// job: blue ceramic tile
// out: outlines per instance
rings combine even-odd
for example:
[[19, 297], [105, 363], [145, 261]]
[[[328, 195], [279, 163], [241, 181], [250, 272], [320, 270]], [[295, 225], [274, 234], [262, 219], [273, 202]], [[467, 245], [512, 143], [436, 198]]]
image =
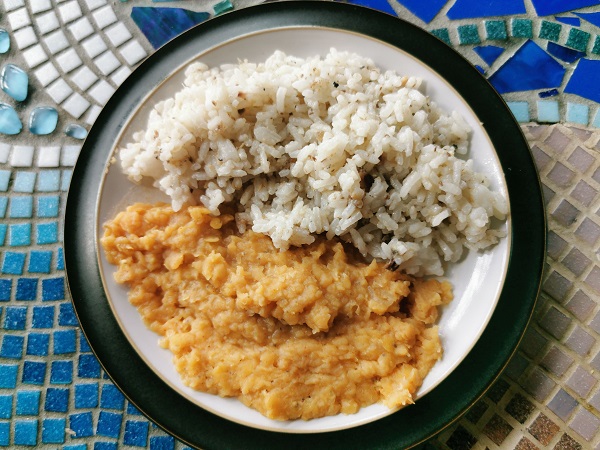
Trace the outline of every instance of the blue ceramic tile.
[[[395, 16], [397, 15], [393, 8], [392, 8], [387, 0], [348, 0], [348, 3], [363, 6], [381, 11]], [[216, 4], [215, 7], [215, 14], [221, 14], [216, 11]], [[229, 0], [224, 0], [226, 1], [221, 3], [229, 3]]]
[[481, 42], [478, 31], [477, 25], [471, 24], [457, 26], [457, 30], [460, 44], [463, 45], [479, 44]]
[[30, 196], [13, 196], [10, 201], [9, 214], [10, 218], [31, 218], [33, 210], [33, 198]]
[[96, 408], [98, 405], [99, 390], [98, 383], [91, 383], [87, 384], [77, 384], [75, 387], [75, 408], [79, 409], [86, 408]]
[[556, 123], [560, 121], [559, 105], [557, 101], [537, 101], [538, 118], [538, 122], [547, 123]]
[[129, 402], [128, 401], [126, 410], [129, 415], [135, 415], [142, 416], [142, 413], [131, 403]]
[[68, 354], [75, 353], [76, 349], [76, 331], [73, 329], [69, 330], [61, 330], [53, 332], [53, 353], [58, 355], [61, 354]]
[[0, 388], [9, 389], [13, 389], [16, 387], [18, 370], [18, 366], [15, 364], [0, 364]]
[[151, 436], [150, 439], [150, 450], [174, 450], [175, 446], [175, 441], [173, 437], [169, 436]]
[[588, 126], [589, 116], [589, 106], [587, 105], [568, 102], [567, 105], [567, 109], [566, 118], [568, 122], [575, 123]]
[[61, 185], [60, 189], [63, 191], [68, 191], [72, 175], [72, 170], [63, 170], [62, 172]]
[[600, 4], [600, 1], [596, 0], [571, 0], [567, 1], [561, 0], [531, 0], [532, 3], [538, 16], [543, 16], [554, 15], [586, 7]]
[[63, 450], [87, 450], [87, 445], [85, 444], [73, 444], [71, 445], [67, 445], [63, 447]]
[[486, 72], [484, 68], [479, 65], [475, 65], [475, 67], [481, 74], [485, 74]]
[[48, 412], [67, 412], [69, 405], [69, 389], [61, 388], [55, 388], [51, 387], [46, 390], [46, 396], [44, 406], [44, 410]]
[[58, 191], [60, 186], [60, 170], [45, 170], [40, 172], [38, 176], [37, 190], [41, 192], [47, 192]]
[[58, 121], [58, 112], [55, 108], [44, 106], [35, 108], [31, 113], [29, 119], [28, 126], [31, 133], [37, 135], [48, 135], [55, 131]]
[[588, 22], [598, 27], [600, 27], [600, 12], [599, 12], [577, 13], [576, 11], [575, 15]]
[[523, 0], [506, 0], [493, 2], [489, 1], [483, 2], [479, 0], [456, 0], [453, 6], [448, 10], [447, 15], [451, 20], [470, 18], [478, 18], [496, 16], [522, 14], [526, 13], [525, 6]]
[[38, 245], [51, 244], [58, 242], [58, 222], [50, 222], [52, 223], [36, 224], [36, 242]]
[[61, 300], [65, 298], [64, 277], [60, 277], [56, 278], [53, 278], [42, 280], [42, 300], [45, 301]]
[[489, 79], [498, 92], [502, 94], [512, 92], [554, 88], [561, 85], [566, 69], [556, 61], [535, 43], [529, 40], [518, 49], [513, 56], [504, 63]]
[[108, 412], [104, 411], [100, 411], [96, 432], [99, 435], [107, 437], [115, 438], [115, 439], [119, 437], [121, 429], [122, 418], [122, 414]]
[[16, 112], [13, 107], [4, 103], [0, 103], [0, 133], [8, 135], [15, 135], [21, 132], [23, 126]]
[[66, 419], [62, 418], [45, 418], [42, 422], [42, 443], [49, 444], [60, 444], [65, 442]]
[[9, 225], [0, 223], [0, 246], [4, 246], [5, 244], [8, 227], [8, 226]]
[[15, 410], [17, 415], [25, 416], [28, 415], [37, 415], [39, 412], [40, 398], [41, 394], [39, 390], [34, 391], [20, 390], [17, 393], [16, 402], [16, 406]]
[[549, 22], [544, 20], [541, 24], [539, 35], [540, 38], [553, 41], [558, 41], [560, 37], [560, 33], [562, 29], [562, 25], [557, 23]]
[[502, 47], [491, 45], [487, 45], [485, 46], [477, 46], [473, 48], [474, 52], [484, 61], [491, 66], [496, 60], [504, 51], [505, 49]]
[[10, 306], [5, 308], [5, 314], [3, 324], [3, 328], [7, 330], [24, 330], [26, 326], [27, 312], [27, 307], [21, 306]]
[[578, 95], [582, 97], [596, 102], [600, 102], [600, 60], [593, 60], [582, 58], [577, 65], [566, 86], [564, 92]]
[[57, 253], [56, 270], [60, 270], [58, 271], [64, 270], [64, 252], [62, 247], [61, 247], [57, 249]]
[[91, 352], [91, 349], [87, 340], [83, 334], [80, 335], [79, 346], [79, 351], [82, 353], [87, 353]]
[[124, 406], [125, 399], [123, 395], [115, 385], [111, 384], [106, 384], [102, 386], [100, 406], [103, 408], [110, 409], [123, 410]]
[[577, 17], [566, 16], [564, 17], [555, 17], [555, 20], [562, 23], [573, 26], [579, 27], [581, 24], [581, 20]]
[[37, 295], [38, 278], [19, 278], [17, 281], [16, 300], [36, 300]]
[[69, 301], [65, 303], [61, 303], [59, 309], [59, 317], [58, 322], [60, 326], [74, 326], [78, 325], [77, 317], [76, 316], [72, 305]]
[[8, 419], [12, 417], [13, 401], [13, 395], [0, 395], [0, 419]]
[[0, 446], [8, 447], [10, 442], [10, 423], [8, 422], [0, 422]]
[[84, 354], [79, 356], [78, 363], [78, 377], [83, 378], [100, 378], [100, 366], [96, 358], [93, 354]]
[[117, 450], [118, 447], [116, 442], [95, 442], [94, 445], [94, 450]]
[[8, 32], [4, 29], [0, 29], [0, 53], [4, 54], [8, 52], [10, 48], [10, 36]]
[[16, 174], [13, 186], [13, 192], [33, 193], [35, 182], [36, 176], [35, 172], [20, 171]]
[[452, 45], [448, 29], [444, 28], [440, 28], [442, 29], [435, 29], [430, 31], [430, 33], [447, 44]]
[[24, 224], [11, 224], [9, 227], [9, 246], [29, 246], [31, 243], [31, 223], [26, 223]]
[[412, 0], [396, 0], [413, 14], [422, 20], [427, 23], [431, 22], [443, 7], [444, 7], [448, 0], [432, 0], [428, 1]]
[[3, 302], [9, 301], [11, 297], [12, 285], [12, 279], [0, 279], [0, 301]]
[[73, 374], [73, 362], [69, 360], [62, 360], [60, 361], [52, 361], [51, 366], [50, 379], [50, 383], [55, 384], [69, 384], [72, 382]]
[[93, 435], [92, 415], [90, 411], [85, 413], [70, 414], [69, 419], [69, 428], [75, 433], [73, 437], [76, 438], [88, 437]]
[[507, 40], [508, 34], [505, 21], [499, 20], [489, 20], [485, 22], [486, 36], [488, 40]]
[[585, 52], [591, 37], [590, 33], [584, 31], [576, 28], [572, 28], [569, 32], [566, 43], [566, 46], [570, 47], [581, 52]]
[[54, 318], [55, 310], [54, 306], [34, 306], [33, 309], [32, 324], [32, 328], [37, 329], [48, 329], [53, 327], [54, 323]]
[[25, 361], [23, 367], [22, 382], [25, 384], [43, 385], [45, 380], [47, 365], [45, 362], [31, 361]]
[[31, 446], [35, 446], [37, 443], [38, 421], [31, 419], [21, 420], [15, 421], [14, 426], [14, 434], [13, 441], [15, 445]]
[[0, 191], [5, 192], [8, 190], [9, 180], [10, 182], [11, 171], [9, 170], [0, 170]]
[[585, 53], [569, 48], [559, 45], [553, 42], [548, 42], [547, 47], [548, 53], [559, 59], [568, 63], [572, 63], [585, 56]]
[[0, 218], [4, 218], [5, 217], [8, 203], [8, 198], [4, 196], [0, 196]]
[[125, 431], [123, 441], [125, 445], [128, 445], [140, 447], [147, 447], [148, 429], [148, 422], [144, 421], [140, 421], [128, 420], [125, 425]]
[[59, 209], [59, 196], [44, 196], [38, 197], [37, 206], [37, 217], [48, 218], [58, 217]]
[[22, 275], [23, 271], [25, 260], [26, 255], [24, 253], [12, 252], [4, 252], [4, 260], [2, 266], [2, 273], [6, 274], [17, 275]]
[[28, 268], [28, 273], [50, 273], [51, 267], [52, 251], [31, 251], [30, 256]]
[[13, 64], [6, 64], [0, 72], [0, 87], [4, 92], [15, 100], [20, 102], [27, 98], [29, 82], [27, 73], [19, 67]]
[[4, 358], [13, 359], [21, 359], [23, 355], [24, 336], [19, 336], [7, 334], [4, 334], [0, 348], [0, 356]]
[[48, 356], [49, 340], [49, 334], [45, 333], [29, 332], [27, 338], [27, 343], [26, 354], [36, 356]]

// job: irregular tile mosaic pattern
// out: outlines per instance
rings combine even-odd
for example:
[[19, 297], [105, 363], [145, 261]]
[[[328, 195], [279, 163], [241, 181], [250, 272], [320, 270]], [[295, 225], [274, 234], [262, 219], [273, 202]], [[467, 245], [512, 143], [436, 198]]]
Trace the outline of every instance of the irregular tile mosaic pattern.
[[[115, 90], [144, 58], [177, 34], [213, 16], [256, 4], [262, 0], [213, 1], [109, 0], [1, 0], [0, 15], [0, 447], [22, 447], [104, 450], [120, 448], [178, 449], [186, 447], [163, 432], [141, 415], [108, 380], [79, 330], [66, 290], [62, 245], [63, 213], [72, 170], [87, 132]], [[347, 0], [401, 17], [426, 29], [465, 56], [501, 92], [527, 136], [543, 182], [548, 212], [548, 255], [542, 295], [524, 339], [503, 375], [464, 417], [422, 447], [426, 449], [600, 449], [600, 133], [600, 0], [429, 0]]]

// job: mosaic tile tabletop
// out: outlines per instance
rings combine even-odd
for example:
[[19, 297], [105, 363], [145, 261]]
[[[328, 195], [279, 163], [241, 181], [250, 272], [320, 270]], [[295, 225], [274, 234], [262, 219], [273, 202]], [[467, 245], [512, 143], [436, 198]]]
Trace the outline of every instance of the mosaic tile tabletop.
[[[156, 0], [4, 0], [0, 1], [0, 253], [0, 447], [27, 447], [100, 450], [120, 448], [178, 449], [186, 447], [150, 422], [126, 400], [103, 372], [80, 331], [66, 288], [62, 246], [66, 194], [82, 142], [104, 104], [135, 67], [158, 47], [187, 28], [220, 14], [257, 4], [262, 1]], [[492, 388], [463, 417], [422, 446], [427, 449], [600, 449], [600, 0], [348, 0], [404, 18], [431, 32], [466, 57], [504, 97], [527, 137], [543, 183], [549, 225], [547, 263], [542, 292], [531, 323], [514, 358]]]

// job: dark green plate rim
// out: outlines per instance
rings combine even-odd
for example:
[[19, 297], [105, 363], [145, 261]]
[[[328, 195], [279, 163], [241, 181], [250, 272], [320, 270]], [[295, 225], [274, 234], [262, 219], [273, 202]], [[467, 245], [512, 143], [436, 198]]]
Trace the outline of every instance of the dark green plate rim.
[[[471, 64], [444, 43], [416, 26], [392, 16], [358, 6], [330, 2], [294, 1], [263, 4], [219, 16], [193, 28], [166, 44], [140, 65], [122, 85], [100, 113], [84, 144], [74, 171], [66, 205], [64, 244], [68, 284], [75, 310], [86, 338], [105, 371], [131, 402], [151, 420], [168, 432], [189, 445], [205, 449], [255, 449], [276, 448], [299, 449], [341, 449], [356, 448], [397, 449], [411, 447], [429, 438], [459, 418], [489, 387], [498, 377], [515, 351], [529, 321], [539, 292], [545, 253], [545, 216], [540, 183], [527, 142], [503, 100]], [[463, 96], [483, 124], [495, 147], [504, 172], [509, 192], [512, 218], [512, 245], [507, 275], [498, 305], [484, 333], [467, 357], [438, 387], [409, 407], [375, 422], [342, 431], [311, 434], [293, 434], [264, 431], [237, 424], [211, 414], [177, 394], [146, 365], [130, 344], [113, 315], [104, 291], [98, 266], [95, 239], [96, 204], [106, 162], [117, 136], [128, 116], [149, 90], [192, 55], [228, 40], [248, 33], [287, 26], [320, 26], [360, 33], [393, 45], [411, 54], [438, 72]]]

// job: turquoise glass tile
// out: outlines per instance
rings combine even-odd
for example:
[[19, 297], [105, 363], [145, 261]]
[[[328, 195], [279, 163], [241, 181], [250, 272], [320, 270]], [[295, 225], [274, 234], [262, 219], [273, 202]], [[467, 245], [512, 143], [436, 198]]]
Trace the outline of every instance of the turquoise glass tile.
[[452, 7], [448, 11], [447, 15], [451, 20], [470, 18], [476, 18], [496, 16], [522, 14], [526, 13], [525, 5], [523, 0], [482, 1], [480, 0], [456, 0]]
[[0, 246], [4, 246], [5, 244], [8, 226], [7, 224], [0, 224]]
[[561, 0], [531, 0], [536, 12], [540, 16], [545, 16], [563, 13], [574, 10], [586, 7], [600, 4], [600, 1], [596, 0], [567, 0], [569, 1]]
[[97, 433], [98, 435], [116, 439], [120, 436], [122, 421], [122, 414], [103, 411], [100, 411], [97, 427]]
[[37, 191], [44, 192], [49, 192], [58, 191], [60, 186], [60, 177], [61, 175], [60, 170], [45, 170], [39, 172], [38, 176], [37, 185]]
[[36, 415], [39, 413], [40, 399], [41, 395], [39, 390], [26, 390], [24, 391], [17, 391], [16, 406], [16, 414], [21, 416], [32, 415]]
[[0, 170], [0, 191], [4, 192], [8, 190], [9, 183], [11, 174], [11, 170]]
[[491, 45], [487, 45], [485, 46], [477, 46], [473, 48], [473, 51], [484, 61], [491, 66], [496, 60], [496, 59], [506, 50], [502, 47]]
[[15, 192], [32, 193], [34, 190], [35, 181], [36, 177], [36, 173], [27, 171], [17, 171], [13, 184], [13, 191]]
[[488, 40], [506, 40], [508, 37], [508, 35], [505, 21], [499, 20], [489, 20], [485, 22], [486, 36]]
[[65, 442], [66, 420], [65, 418], [44, 418], [42, 422], [42, 434], [41, 438], [43, 444], [60, 444]]
[[19, 134], [22, 129], [22, 123], [13, 107], [4, 103], [0, 103], [0, 133], [8, 135], [14, 135]]
[[14, 252], [4, 252], [4, 258], [2, 266], [2, 274], [18, 275], [22, 275], [26, 256], [24, 253]]
[[547, 45], [547, 49], [548, 53], [559, 59], [568, 63], [573, 63], [585, 55], [585, 53], [574, 49], [565, 47], [555, 43], [549, 41]]
[[430, 33], [447, 44], [452, 45], [448, 29], [446, 28], [442, 28], [438, 29], [435, 29], [430, 31]]
[[5, 309], [5, 315], [3, 323], [3, 328], [7, 330], [24, 330], [26, 326], [27, 314], [27, 307], [21, 306], [10, 306]]
[[61, 185], [60, 189], [63, 191], [68, 191], [70, 184], [72, 176], [72, 170], [63, 170], [62, 172]]
[[27, 340], [26, 354], [34, 356], [47, 356], [49, 349], [49, 342], [50, 338], [49, 334], [45, 333], [38, 333], [32, 332], [28, 333]]
[[15, 445], [30, 446], [35, 446], [37, 443], [38, 423], [37, 419], [25, 419], [21, 420], [15, 421], [14, 426], [14, 434], [13, 441]]
[[57, 243], [58, 239], [58, 222], [50, 222], [52, 223], [36, 224], [36, 243], [40, 245]]
[[14, 364], [0, 364], [0, 388], [7, 389], [14, 389], [17, 383], [18, 365]]
[[41, 218], [51, 218], [58, 217], [59, 211], [59, 196], [40, 196], [37, 200], [37, 216]]
[[397, 1], [417, 17], [427, 23], [431, 22], [448, 1], [449, 0], [431, 0], [427, 1], [417, 0], [399, 0]]
[[569, 102], [567, 104], [567, 109], [566, 118], [568, 122], [575, 123], [588, 126], [589, 116], [589, 107], [588, 105]]
[[32, 328], [37, 329], [48, 329], [54, 327], [54, 320], [55, 310], [54, 306], [34, 306], [33, 309], [32, 324]]
[[10, 224], [9, 229], [9, 245], [14, 247], [15, 246], [27, 246], [31, 244], [31, 223], [26, 223], [24, 224]]
[[12, 417], [13, 401], [13, 395], [0, 395], [0, 419], [9, 419]]
[[30, 114], [28, 126], [31, 133], [38, 135], [48, 135], [55, 131], [58, 121], [58, 112], [55, 108], [43, 106], [45, 107], [36, 107]]
[[477, 25], [471, 24], [463, 25], [457, 27], [459, 42], [462, 45], [478, 44], [481, 42], [478, 30]]
[[531, 20], [527, 19], [513, 18], [511, 21], [512, 32], [512, 36], [518, 38], [524, 38], [529, 39], [533, 38], [533, 25]]
[[5, 217], [8, 204], [8, 197], [2, 196], [0, 196], [0, 218], [4, 218]]
[[[42, 280], [42, 301], [48, 301], [63, 300], [65, 297], [65, 285], [63, 277], [59, 277], [55, 278], [51, 278]], [[51, 252], [42, 252], [44, 253], [51, 254]]]
[[73, 437], [76, 438], [88, 437], [93, 435], [93, 429], [92, 416], [91, 412], [81, 413], [73, 414], [69, 415], [69, 429], [73, 431], [74, 433]]
[[538, 122], [547, 123], [556, 123], [560, 121], [559, 104], [557, 101], [549, 101], [545, 100], [543, 101], [538, 101], [537, 104], [538, 118]]
[[65, 134], [70, 137], [72, 137], [79, 140], [82, 140], [86, 138], [88, 133], [86, 129], [82, 126], [77, 124], [69, 124], [65, 130]]
[[149, 425], [147, 421], [132, 420], [128, 420], [125, 425], [125, 429], [123, 441], [125, 445], [135, 446], [140, 447], [146, 447], [147, 443]]
[[51, 267], [52, 251], [31, 251], [29, 260], [28, 271], [30, 273], [50, 273]]
[[10, 36], [8, 32], [4, 29], [0, 28], [0, 53], [4, 54], [8, 52], [10, 48]]
[[29, 79], [27, 73], [19, 67], [13, 64], [5, 64], [0, 73], [0, 87], [4, 92], [15, 100], [20, 102], [26, 100], [28, 93]]
[[582, 97], [596, 102], [600, 102], [600, 60], [594, 60], [582, 58], [577, 65], [572, 74], [564, 90], [564, 92], [578, 95]]
[[37, 294], [38, 278], [19, 278], [17, 281], [17, 285], [15, 297], [17, 301], [18, 300], [31, 301], [37, 299]]
[[591, 37], [590, 33], [576, 28], [572, 28], [569, 32], [568, 37], [565, 45], [581, 52], [585, 52]]
[[9, 214], [10, 218], [31, 218], [33, 211], [33, 200], [32, 196], [13, 196], [10, 201]]
[[44, 406], [44, 410], [48, 412], [67, 412], [69, 405], [69, 389], [63, 388], [49, 387], [46, 392], [46, 396]]
[[542, 21], [542, 22], [539, 34], [539, 37], [543, 39], [550, 40], [555, 42], [559, 40], [562, 27], [560, 24], [546, 21]]

